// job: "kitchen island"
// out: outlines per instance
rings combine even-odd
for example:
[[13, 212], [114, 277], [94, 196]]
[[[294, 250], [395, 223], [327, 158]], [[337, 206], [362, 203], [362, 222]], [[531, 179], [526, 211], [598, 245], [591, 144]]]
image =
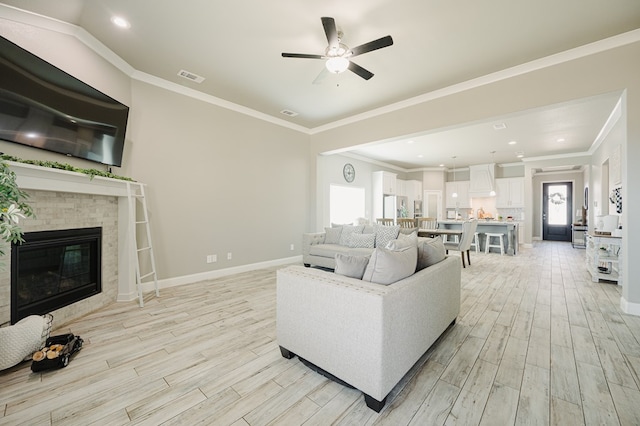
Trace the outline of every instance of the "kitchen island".
[[[515, 221], [504, 221], [494, 220], [478, 219], [478, 223], [476, 231], [479, 233], [479, 240], [480, 250], [484, 250], [486, 239], [483, 234], [488, 233], [501, 233], [505, 234], [505, 252], [509, 255], [516, 255], [518, 251], [518, 232], [519, 222]], [[451, 229], [461, 229], [463, 220], [446, 220], [444, 221], [438, 221], [438, 228]]]

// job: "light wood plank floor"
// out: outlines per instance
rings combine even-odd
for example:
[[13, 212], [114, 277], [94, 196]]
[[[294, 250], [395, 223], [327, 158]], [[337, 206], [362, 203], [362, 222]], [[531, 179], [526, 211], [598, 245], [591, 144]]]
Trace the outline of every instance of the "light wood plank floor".
[[450, 328], [396, 388], [381, 414], [368, 409], [360, 392], [340, 386], [307, 369], [296, 359], [281, 358], [275, 338], [275, 268], [162, 290], [160, 298], [148, 294], [144, 309], [134, 303], [117, 303], [55, 331], [76, 333], [85, 339], [85, 346], [65, 369], [33, 374], [27, 362], [0, 373], [0, 424], [50, 425], [199, 424], [242, 425], [326, 425], [330, 424], [359, 425], [373, 424], [394, 425], [480, 425], [541, 424], [569, 425], [640, 424], [640, 318], [623, 314], [619, 308], [620, 287], [609, 283], [592, 283], [584, 265], [585, 250], [573, 249], [569, 243], [538, 242], [533, 249], [523, 249], [517, 257], [472, 253], [472, 266], [463, 270], [461, 313], [456, 324]]

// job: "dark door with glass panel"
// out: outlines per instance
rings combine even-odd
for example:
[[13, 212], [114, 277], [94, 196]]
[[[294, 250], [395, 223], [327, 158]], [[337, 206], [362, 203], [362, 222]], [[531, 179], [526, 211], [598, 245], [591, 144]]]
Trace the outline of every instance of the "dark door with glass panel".
[[571, 241], [572, 209], [572, 182], [559, 182], [555, 183], [543, 183], [543, 210], [543, 240], [562, 241]]

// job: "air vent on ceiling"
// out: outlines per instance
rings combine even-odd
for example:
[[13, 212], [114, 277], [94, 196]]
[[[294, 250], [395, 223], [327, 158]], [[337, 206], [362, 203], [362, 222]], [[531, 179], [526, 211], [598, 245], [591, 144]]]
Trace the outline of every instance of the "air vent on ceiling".
[[279, 112], [290, 117], [294, 117], [298, 115], [298, 113], [290, 110], [284, 109], [283, 110]]
[[205, 78], [185, 70], [180, 70], [177, 75], [184, 78], [192, 81], [197, 83], [201, 83]]

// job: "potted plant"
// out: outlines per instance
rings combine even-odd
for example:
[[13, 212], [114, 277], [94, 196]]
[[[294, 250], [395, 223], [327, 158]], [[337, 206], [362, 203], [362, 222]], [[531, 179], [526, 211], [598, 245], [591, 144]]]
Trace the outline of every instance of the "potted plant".
[[4, 256], [6, 244], [23, 242], [23, 232], [19, 225], [20, 219], [33, 215], [33, 209], [25, 202], [29, 195], [19, 188], [16, 182], [16, 175], [4, 161], [0, 160], [0, 257]]

